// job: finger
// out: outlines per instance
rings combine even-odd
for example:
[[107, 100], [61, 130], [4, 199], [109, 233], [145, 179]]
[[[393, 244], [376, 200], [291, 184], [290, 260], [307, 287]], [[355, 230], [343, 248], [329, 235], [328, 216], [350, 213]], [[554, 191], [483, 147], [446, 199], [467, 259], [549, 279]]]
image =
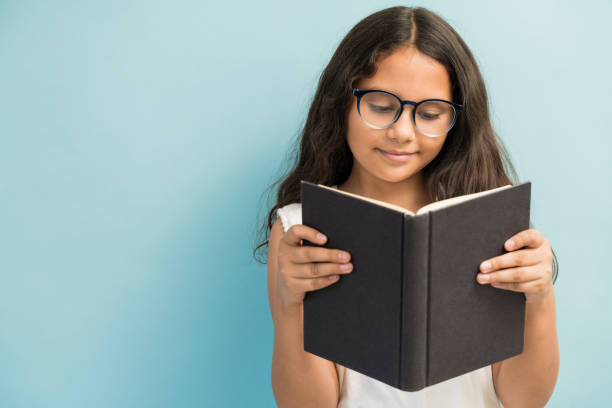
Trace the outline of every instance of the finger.
[[301, 224], [293, 224], [284, 235], [282, 239], [285, 243], [290, 245], [297, 246], [302, 244], [301, 240], [305, 239], [315, 244], [323, 245], [327, 240], [326, 236], [315, 229]]
[[541, 259], [541, 255], [539, 249], [529, 249], [525, 248], [514, 252], [509, 252], [482, 262], [480, 266], [480, 271], [483, 273], [489, 273], [506, 268], [509, 268], [519, 266], [527, 266], [537, 264]]
[[295, 285], [302, 291], [306, 292], [320, 289], [328, 286], [336, 282], [340, 279], [340, 275], [330, 275], [325, 277], [306, 279], [295, 279], [296, 284]]
[[504, 244], [504, 248], [510, 251], [522, 248], [526, 246], [532, 248], [536, 248], [542, 245], [545, 239], [543, 235], [538, 230], [531, 228], [522, 231], [509, 238]]
[[299, 279], [310, 279], [333, 275], [352, 273], [353, 268], [353, 264], [349, 262], [344, 264], [320, 262], [315, 262], [311, 263], [296, 264], [293, 269], [294, 272], [293, 277]]
[[541, 274], [541, 269], [536, 265], [533, 266], [510, 268], [490, 273], [482, 274], [478, 274], [477, 277], [478, 282], [483, 284], [502, 283], [514, 283], [529, 282], [535, 280], [539, 280], [543, 278]]
[[350, 261], [351, 257], [349, 252], [338, 249], [334, 249], [312, 246], [303, 246], [301, 247], [296, 247], [291, 250], [289, 259], [294, 263], [328, 262], [346, 263]]
[[519, 292], [531, 293], [532, 292], [540, 292], [543, 284], [539, 279], [526, 282], [498, 282], [491, 284], [492, 287]]

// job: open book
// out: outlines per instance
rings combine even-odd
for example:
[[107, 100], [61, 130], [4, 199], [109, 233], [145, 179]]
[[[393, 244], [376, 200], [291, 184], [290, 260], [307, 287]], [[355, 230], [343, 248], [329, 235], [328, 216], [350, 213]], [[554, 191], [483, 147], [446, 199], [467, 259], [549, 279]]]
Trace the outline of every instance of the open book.
[[[422, 207], [415, 214], [404, 208], [318, 184], [301, 181], [302, 223], [318, 230], [329, 237], [323, 247], [341, 249], [350, 252], [354, 270], [329, 287], [306, 293], [304, 300], [304, 350], [405, 391], [415, 391], [522, 353], [524, 332], [525, 298], [523, 293], [500, 289], [478, 283], [476, 279], [481, 261], [506, 253], [504, 242], [513, 235], [529, 227], [531, 181], [438, 201]], [[304, 240], [304, 245], [319, 246]]]

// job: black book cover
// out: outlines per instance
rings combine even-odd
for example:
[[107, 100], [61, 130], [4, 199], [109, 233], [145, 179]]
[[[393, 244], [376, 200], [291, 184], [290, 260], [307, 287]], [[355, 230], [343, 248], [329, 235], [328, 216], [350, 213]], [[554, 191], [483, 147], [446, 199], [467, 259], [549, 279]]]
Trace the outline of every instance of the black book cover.
[[[513, 235], [529, 227], [531, 182], [506, 186], [482, 192], [440, 201], [424, 207], [414, 214], [403, 208], [325, 186], [301, 181], [302, 224], [315, 228], [329, 237], [323, 247], [341, 249], [350, 252], [354, 270], [330, 286], [305, 293], [303, 313], [304, 350], [405, 391], [416, 391], [522, 353], [525, 316], [525, 298], [523, 293], [500, 289], [478, 283], [476, 279], [481, 261], [506, 253], [504, 242]], [[317, 245], [304, 240], [304, 245]]]

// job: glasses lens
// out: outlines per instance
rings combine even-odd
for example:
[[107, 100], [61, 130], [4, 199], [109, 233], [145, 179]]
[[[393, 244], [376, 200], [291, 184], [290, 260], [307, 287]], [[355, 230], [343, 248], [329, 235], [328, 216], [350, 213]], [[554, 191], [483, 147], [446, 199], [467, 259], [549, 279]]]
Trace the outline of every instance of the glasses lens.
[[393, 96], [383, 92], [374, 91], [365, 94], [361, 97], [360, 106], [360, 115], [365, 122], [373, 126], [383, 128], [391, 124], [394, 120], [401, 106], [399, 100]]
[[419, 105], [415, 115], [416, 126], [421, 133], [430, 136], [438, 136], [447, 132], [454, 123], [456, 112], [453, 106], [447, 103], [439, 101], [428, 101]]

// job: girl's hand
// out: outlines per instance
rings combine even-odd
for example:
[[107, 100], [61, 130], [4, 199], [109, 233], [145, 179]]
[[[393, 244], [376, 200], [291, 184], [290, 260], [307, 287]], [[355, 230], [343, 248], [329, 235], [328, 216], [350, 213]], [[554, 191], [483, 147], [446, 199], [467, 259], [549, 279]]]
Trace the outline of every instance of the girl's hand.
[[[326, 238], [316, 230], [301, 224], [295, 224], [288, 229], [280, 241], [278, 250], [277, 291], [280, 298], [287, 304], [298, 304], [302, 302], [306, 292], [323, 288], [332, 284], [340, 279], [338, 274], [345, 274], [353, 271], [349, 253], [341, 250], [310, 246], [302, 246], [302, 240], [305, 239], [313, 243], [322, 245], [326, 242]], [[344, 254], [345, 258], [340, 256]]]
[[[481, 273], [477, 275], [477, 281], [482, 284], [490, 283], [493, 287], [520, 292], [524, 292], [527, 303], [538, 302], [545, 298], [552, 289], [552, 252], [548, 241], [537, 229], [528, 229], [520, 232], [506, 241], [504, 247], [510, 252], [487, 260], [480, 265]], [[491, 264], [487, 267], [487, 261]]]

